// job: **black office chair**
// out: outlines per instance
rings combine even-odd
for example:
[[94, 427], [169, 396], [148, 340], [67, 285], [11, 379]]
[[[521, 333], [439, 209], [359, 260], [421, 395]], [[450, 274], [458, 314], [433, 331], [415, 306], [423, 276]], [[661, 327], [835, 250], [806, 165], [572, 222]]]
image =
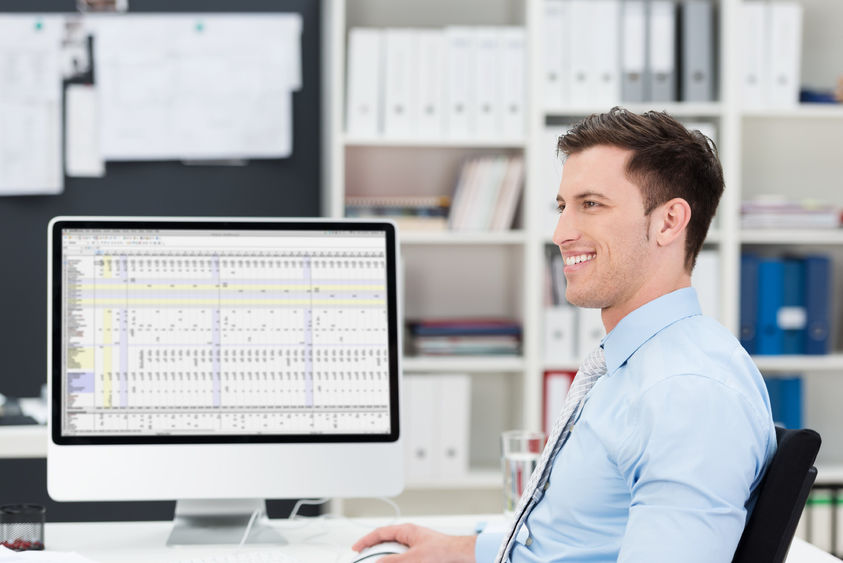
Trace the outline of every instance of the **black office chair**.
[[794, 535], [799, 519], [818, 471], [813, 465], [820, 447], [821, 439], [818, 433], [810, 429], [788, 430], [776, 427], [778, 448], [759, 487], [757, 502], [745, 528], [731, 563], [782, 563], [785, 559]]

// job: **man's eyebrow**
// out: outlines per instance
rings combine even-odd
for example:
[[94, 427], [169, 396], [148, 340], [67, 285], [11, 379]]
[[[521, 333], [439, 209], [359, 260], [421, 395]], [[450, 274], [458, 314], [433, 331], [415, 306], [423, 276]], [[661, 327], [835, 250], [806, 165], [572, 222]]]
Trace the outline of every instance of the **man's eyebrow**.
[[[596, 191], [591, 190], [580, 193], [576, 195], [571, 199], [576, 200], [581, 200], [589, 198], [597, 198], [605, 200], [609, 200], [610, 198], [604, 194]], [[557, 194], [556, 199], [557, 202], [564, 202], [565, 200], [561, 195]]]

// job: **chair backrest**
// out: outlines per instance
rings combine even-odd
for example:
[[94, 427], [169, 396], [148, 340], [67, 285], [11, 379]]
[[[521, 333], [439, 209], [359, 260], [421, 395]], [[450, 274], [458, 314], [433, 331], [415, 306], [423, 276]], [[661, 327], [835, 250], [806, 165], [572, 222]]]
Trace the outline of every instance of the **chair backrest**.
[[817, 473], [813, 465], [820, 447], [821, 439], [818, 433], [810, 429], [788, 430], [776, 427], [778, 448], [762, 480], [754, 509], [746, 525], [733, 559], [733, 563], [782, 563], [785, 559], [801, 514]]

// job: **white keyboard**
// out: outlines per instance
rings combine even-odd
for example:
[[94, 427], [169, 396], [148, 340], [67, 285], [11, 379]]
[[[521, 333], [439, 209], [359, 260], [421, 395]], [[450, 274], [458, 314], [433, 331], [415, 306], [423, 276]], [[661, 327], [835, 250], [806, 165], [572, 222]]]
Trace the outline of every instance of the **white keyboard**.
[[304, 563], [298, 559], [281, 553], [276, 551], [244, 551], [227, 554], [224, 554], [204, 557], [181, 559], [172, 563]]

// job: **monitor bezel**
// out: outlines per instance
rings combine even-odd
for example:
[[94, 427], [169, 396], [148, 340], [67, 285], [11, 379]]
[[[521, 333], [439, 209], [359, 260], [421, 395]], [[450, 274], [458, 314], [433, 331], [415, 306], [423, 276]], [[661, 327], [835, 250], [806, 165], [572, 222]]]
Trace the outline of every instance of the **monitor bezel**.
[[[205, 444], [361, 443], [395, 442], [400, 438], [399, 405], [399, 359], [401, 354], [399, 334], [397, 236], [395, 225], [389, 221], [282, 218], [156, 218], [152, 217], [130, 218], [89, 218], [57, 217], [51, 221], [49, 231], [49, 303], [50, 359], [51, 429], [51, 441], [58, 445]], [[386, 255], [389, 367], [390, 433], [333, 434], [329, 433], [297, 434], [148, 435], [140, 436], [64, 436], [61, 428], [63, 400], [62, 380], [62, 232], [69, 229], [238, 230], [313, 231], [379, 231], [385, 234]]]

